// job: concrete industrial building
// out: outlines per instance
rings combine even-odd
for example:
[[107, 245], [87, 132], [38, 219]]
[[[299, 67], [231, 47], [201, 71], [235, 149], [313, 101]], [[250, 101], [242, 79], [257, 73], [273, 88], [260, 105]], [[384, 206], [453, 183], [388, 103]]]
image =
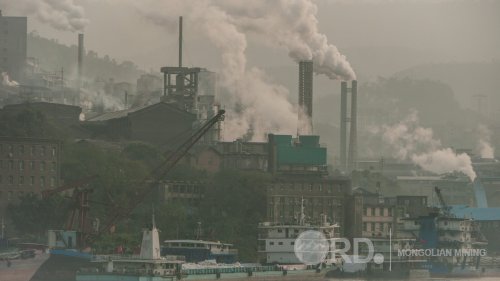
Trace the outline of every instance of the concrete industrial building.
[[297, 224], [301, 210], [302, 198], [304, 201], [304, 209], [307, 220], [312, 223], [320, 223], [322, 215], [326, 215], [329, 222], [338, 223], [341, 227], [341, 232], [343, 232], [345, 209], [345, 202], [346, 196], [350, 191], [351, 187], [349, 178], [339, 178], [331, 179], [327, 178], [287, 177], [277, 177], [272, 181], [267, 188], [267, 221], [288, 224]]
[[0, 72], [5, 72], [14, 80], [21, 80], [27, 56], [27, 17], [21, 17], [3, 16], [0, 9]]
[[21, 138], [9, 137], [0, 137], [0, 213], [4, 214], [8, 204], [14, 201], [20, 196], [31, 193], [39, 194], [44, 190], [51, 188], [57, 188], [60, 184], [60, 175], [61, 145], [60, 141], [49, 139]]

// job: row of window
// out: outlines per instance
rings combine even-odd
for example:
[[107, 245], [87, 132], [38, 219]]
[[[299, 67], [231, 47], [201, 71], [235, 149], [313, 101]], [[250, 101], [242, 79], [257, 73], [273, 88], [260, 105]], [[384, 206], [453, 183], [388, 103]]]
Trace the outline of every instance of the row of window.
[[388, 207], [364, 207], [364, 208], [363, 212], [365, 216], [393, 216], [393, 209]]
[[320, 184], [305, 183], [301, 184], [286, 184], [288, 185], [282, 184], [278, 186], [270, 186], [270, 190], [272, 190], [275, 188], [281, 190], [285, 190], [310, 191], [318, 191], [320, 192], [325, 191], [328, 193], [336, 192], [340, 192], [341, 188], [339, 185], [326, 185]]
[[[10, 144], [6, 145], [2, 144], [0, 144], [0, 153], [9, 153], [13, 154], [17, 153], [17, 155], [24, 155], [25, 153], [25, 147], [28, 145], [17, 145], [16, 149], [16, 145]], [[45, 156], [47, 152], [47, 148], [46, 146], [42, 146], [32, 145], [30, 148], [30, 155], [33, 156]], [[55, 157], [57, 151], [56, 147], [51, 147], [51, 151], [50, 149], [51, 156]]]
[[385, 223], [373, 222], [369, 223], [365, 222], [363, 224], [363, 231], [387, 231], [392, 228], [392, 223]]
[[[24, 160], [9, 160], [4, 162], [4, 160], [0, 160], [0, 169], [7, 168], [5, 169], [13, 170], [16, 168], [20, 171], [21, 171], [25, 170], [26, 166]], [[29, 162], [29, 169], [33, 171], [34, 170], [36, 169], [36, 162], [39, 162], [38, 167], [40, 171], [46, 171], [47, 167], [47, 163], [44, 161], [27, 161], [25, 162]], [[57, 166], [56, 162], [50, 162], [50, 170], [52, 171], [56, 171]], [[17, 161], [17, 166], [16, 164]]]
[[[12, 200], [15, 193], [14, 191], [7, 191], [9, 192], [5, 192], [6, 198], [8, 201]], [[17, 194], [18, 198], [26, 194], [25, 193], [24, 191], [18, 191]], [[0, 189], [0, 200], [2, 200], [4, 195], [4, 194]], [[34, 194], [34, 192], [29, 192], [29, 194]]]
[[170, 186], [169, 189], [171, 192], [178, 193], [198, 193], [203, 192], [204, 188], [200, 186], [194, 185], [172, 185], [174, 186]]
[[[46, 176], [40, 176], [37, 181], [37, 176], [31, 176], [27, 177], [21, 176], [17, 177], [17, 182], [16, 179], [13, 175], [9, 175], [9, 176], [5, 178], [5, 184], [12, 185], [28, 185], [33, 186], [38, 184], [41, 187], [45, 187], [47, 183], [48, 185], [49, 183], [50, 187], [55, 187], [56, 183], [56, 178], [54, 177], [50, 177], [47, 181], [45, 177]], [[4, 184], [4, 179], [1, 174], [0, 177], [0, 184]]]
[[340, 206], [342, 205], [342, 201], [341, 199], [337, 199], [331, 197], [323, 198], [311, 198], [293, 197], [278, 196], [274, 197], [271, 197], [271, 200], [269, 200], [269, 204], [272, 205], [278, 203], [282, 205], [296, 205], [300, 206], [302, 203], [302, 201], [305, 206], [311, 205], [315, 205], [317, 206], [322, 205], [326, 205], [331, 206], [333, 205]]

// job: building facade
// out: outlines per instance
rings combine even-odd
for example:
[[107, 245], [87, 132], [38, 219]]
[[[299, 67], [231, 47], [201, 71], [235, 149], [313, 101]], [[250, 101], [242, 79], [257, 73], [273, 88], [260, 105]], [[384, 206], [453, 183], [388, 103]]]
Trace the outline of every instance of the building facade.
[[44, 190], [60, 186], [60, 175], [61, 145], [60, 141], [48, 139], [16, 138], [12, 137], [0, 137], [0, 212], [4, 212], [8, 204], [16, 200], [18, 197], [28, 193], [39, 194]]

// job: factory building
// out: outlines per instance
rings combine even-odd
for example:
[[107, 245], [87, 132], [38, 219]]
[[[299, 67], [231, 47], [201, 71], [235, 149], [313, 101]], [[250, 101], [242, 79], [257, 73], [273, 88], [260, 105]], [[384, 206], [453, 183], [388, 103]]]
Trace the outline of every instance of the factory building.
[[325, 147], [321, 147], [319, 141], [320, 136], [308, 135], [299, 135], [298, 139], [293, 139], [291, 135], [280, 135], [268, 134], [269, 151], [268, 170], [273, 174], [285, 174], [304, 175], [323, 176], [327, 174], [327, 151]]
[[27, 56], [27, 17], [21, 17], [3, 16], [0, 9], [0, 51], [1, 49], [0, 58], [0, 72], [5, 72], [14, 80], [21, 80]]
[[104, 139], [113, 141], [126, 140], [133, 140], [142, 141], [163, 147], [175, 147], [189, 137], [195, 121], [196, 117], [192, 114], [165, 102], [160, 102], [155, 104], [112, 112], [107, 112], [84, 121], [82, 125], [91, 132], [93, 138]]

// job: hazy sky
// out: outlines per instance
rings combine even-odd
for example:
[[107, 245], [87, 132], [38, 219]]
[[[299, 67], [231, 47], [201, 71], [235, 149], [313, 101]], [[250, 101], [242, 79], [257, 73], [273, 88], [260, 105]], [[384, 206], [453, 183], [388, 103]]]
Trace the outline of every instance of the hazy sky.
[[[340, 51], [347, 48], [357, 48], [384, 47], [410, 49], [432, 55], [432, 60], [440, 59], [444, 61], [486, 61], [500, 58], [500, 1], [433, 1], [429, 0], [417, 1], [344, 1], [322, 0], [317, 2], [320, 31], [326, 34], [331, 42], [339, 47]], [[85, 17], [89, 20], [85, 30], [87, 49], [95, 50], [101, 55], [107, 54], [120, 60], [132, 60], [142, 68], [156, 70], [163, 65], [176, 63], [177, 35], [176, 30], [163, 28], [148, 21], [130, 5], [130, 1], [110, 0], [75, 0], [75, 4], [83, 6]], [[218, 52], [187, 21], [185, 25], [185, 63], [216, 68], [221, 64]], [[282, 50], [273, 49], [250, 41], [248, 53], [252, 64], [269, 66], [294, 65]], [[56, 30], [46, 23], [41, 23], [34, 15], [30, 15], [28, 30], [36, 30], [43, 36], [54, 38], [66, 44], [74, 44], [76, 40], [76, 32]], [[21, 15], [26, 11], [14, 6], [12, 1], [0, 1], [4, 15]], [[38, 0], [23, 0], [27, 2]], [[136, 1], [139, 6], [142, 1]]]

